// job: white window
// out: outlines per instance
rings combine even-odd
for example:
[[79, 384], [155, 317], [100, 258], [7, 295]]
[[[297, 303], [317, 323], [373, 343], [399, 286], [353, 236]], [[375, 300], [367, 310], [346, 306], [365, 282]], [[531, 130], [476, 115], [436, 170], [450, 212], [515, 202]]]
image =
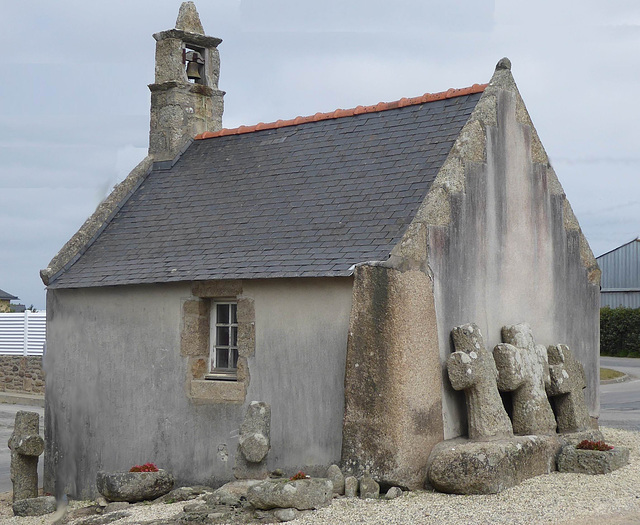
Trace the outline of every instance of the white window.
[[228, 379], [232, 380], [237, 378], [237, 365], [238, 357], [237, 334], [238, 330], [237, 315], [237, 303], [233, 302], [213, 302], [211, 309], [210, 332], [210, 372], [207, 377], [217, 379]]

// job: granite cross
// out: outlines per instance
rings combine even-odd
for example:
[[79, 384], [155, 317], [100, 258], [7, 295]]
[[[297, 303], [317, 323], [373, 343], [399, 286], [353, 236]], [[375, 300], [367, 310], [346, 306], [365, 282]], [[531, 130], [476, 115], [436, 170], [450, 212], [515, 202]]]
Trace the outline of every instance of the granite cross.
[[549, 395], [554, 398], [558, 430], [563, 433], [583, 431], [589, 429], [591, 420], [587, 409], [583, 390], [586, 386], [585, 376], [583, 366], [573, 355], [569, 347], [563, 344], [548, 346], [548, 359], [550, 367], [550, 375], [551, 381], [547, 391]]
[[13, 483], [13, 502], [38, 497], [38, 475], [37, 471], [38, 457], [43, 452], [44, 442], [39, 433], [39, 414], [34, 412], [18, 411], [15, 418], [14, 430], [9, 440], [8, 445], [11, 450], [10, 477]]
[[549, 384], [549, 367], [547, 359], [547, 349], [542, 345], [536, 345], [529, 325], [525, 323], [502, 327], [502, 336], [503, 344], [497, 345], [494, 349], [493, 354], [498, 371], [498, 387], [500, 391], [512, 392], [512, 409], [513, 430], [516, 435], [554, 434], [556, 430], [556, 422], [554, 414], [546, 394], [546, 389]]
[[485, 349], [481, 332], [475, 323], [456, 327], [451, 331], [455, 350], [449, 357], [447, 363], [447, 370], [453, 388], [457, 390], [464, 390], [466, 399], [469, 438], [473, 440], [499, 439], [513, 435], [512, 426], [504, 407], [496, 385], [497, 372], [496, 367], [492, 354]]

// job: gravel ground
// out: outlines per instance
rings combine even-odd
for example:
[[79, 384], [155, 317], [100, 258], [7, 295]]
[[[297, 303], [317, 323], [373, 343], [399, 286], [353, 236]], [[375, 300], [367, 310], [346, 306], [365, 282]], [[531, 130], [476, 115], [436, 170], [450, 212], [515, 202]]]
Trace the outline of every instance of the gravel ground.
[[[606, 441], [615, 445], [630, 447], [630, 465], [609, 474], [601, 476], [555, 473], [530, 479], [497, 495], [475, 496], [450, 495], [424, 491], [406, 493], [400, 498], [391, 501], [379, 500], [338, 499], [330, 506], [288, 523], [295, 525], [343, 524], [392, 525], [487, 525], [523, 525], [546, 524], [573, 525], [617, 525], [640, 524], [640, 433], [614, 429], [602, 428]], [[113, 522], [118, 524], [141, 524], [155, 519], [170, 518], [180, 513], [185, 503], [137, 505], [126, 510], [133, 515]], [[5, 493], [0, 500], [0, 524], [38, 525], [51, 523], [51, 517], [29, 518], [11, 517], [10, 500]], [[78, 508], [90, 502], [72, 502], [69, 508]]]

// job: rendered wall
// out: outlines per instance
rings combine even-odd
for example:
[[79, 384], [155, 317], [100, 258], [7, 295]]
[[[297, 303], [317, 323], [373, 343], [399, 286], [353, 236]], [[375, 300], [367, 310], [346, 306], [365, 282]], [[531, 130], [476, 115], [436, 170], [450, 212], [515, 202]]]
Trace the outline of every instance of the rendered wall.
[[597, 416], [599, 409], [599, 273], [595, 261], [533, 127], [507, 67], [501, 61], [495, 74], [432, 188], [429, 203], [420, 213], [428, 228], [428, 262], [433, 275], [441, 358], [443, 366], [443, 413], [446, 438], [466, 433], [464, 395], [451, 389], [443, 364], [452, 350], [450, 332], [453, 326], [475, 321], [481, 329], [488, 349], [500, 342], [501, 326], [526, 321], [531, 325], [537, 343], [548, 345], [558, 343], [566, 343], [585, 367], [588, 385], [585, 393], [591, 414]]
[[207, 483], [215, 486], [232, 479], [239, 429], [250, 400], [265, 401], [272, 404], [270, 467], [293, 470], [311, 465], [327, 465], [339, 460], [344, 399], [343, 383], [352, 279], [244, 281], [244, 295], [254, 298], [256, 326], [255, 356], [249, 359], [250, 381], [245, 403], [194, 403], [187, 395], [188, 358], [180, 355], [182, 303], [192, 299], [190, 284], [115, 287], [72, 290], [49, 290], [47, 299], [48, 329], [47, 337], [45, 418], [46, 438], [45, 463], [45, 490], [59, 494], [63, 491], [77, 498], [94, 496], [96, 470], [122, 470], [149, 460], [173, 472], [180, 484]]

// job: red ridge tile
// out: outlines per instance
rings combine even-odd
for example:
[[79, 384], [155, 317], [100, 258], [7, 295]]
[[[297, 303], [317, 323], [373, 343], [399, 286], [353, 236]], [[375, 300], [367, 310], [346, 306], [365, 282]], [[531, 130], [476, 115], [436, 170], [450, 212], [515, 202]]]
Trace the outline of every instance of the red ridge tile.
[[380, 102], [376, 105], [364, 106], [359, 106], [349, 109], [337, 109], [333, 112], [319, 113], [309, 116], [299, 116], [292, 119], [284, 120], [268, 123], [261, 122], [252, 126], [242, 126], [231, 129], [224, 128], [215, 132], [205, 132], [196, 136], [194, 140], [200, 140], [230, 135], [242, 134], [269, 129], [275, 129], [310, 122], [340, 118], [368, 113], [372, 113], [414, 105], [479, 93], [483, 92], [488, 84], [474, 84], [470, 87], [457, 89], [451, 88], [446, 91], [435, 93], [427, 93], [421, 96], [410, 98], [403, 98], [399, 100], [390, 102]]

